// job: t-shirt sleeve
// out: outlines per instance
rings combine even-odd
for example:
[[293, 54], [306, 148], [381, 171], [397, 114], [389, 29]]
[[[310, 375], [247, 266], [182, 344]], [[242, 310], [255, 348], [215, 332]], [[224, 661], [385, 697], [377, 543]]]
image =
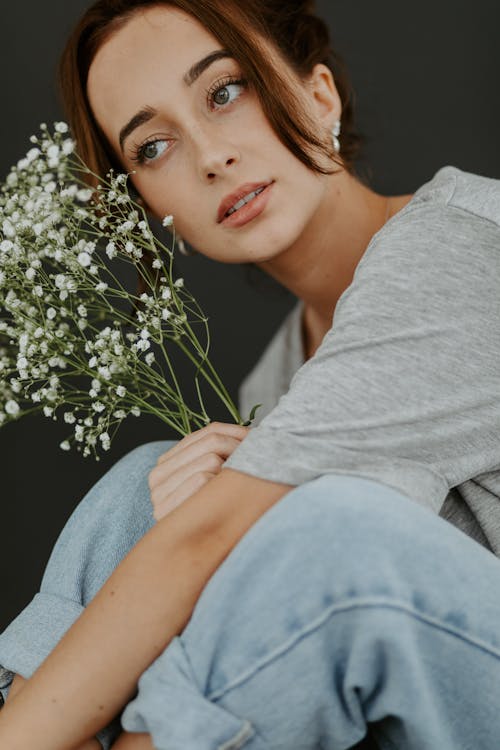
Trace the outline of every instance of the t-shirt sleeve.
[[499, 464], [500, 409], [499, 405], [500, 367], [500, 227], [449, 205], [435, 206], [417, 202], [399, 221], [390, 223], [373, 238], [354, 274], [354, 278], [337, 303], [332, 327], [314, 356], [300, 368], [292, 380], [290, 388], [270, 414], [249, 434], [223, 465], [262, 478], [295, 486], [325, 474], [349, 474], [369, 478], [393, 487], [438, 513], [450, 488]]
[[272, 411], [278, 402], [280, 397], [288, 390], [293, 376], [303, 363], [303, 350], [301, 332], [301, 325], [302, 303], [298, 302], [287, 315], [265, 348], [258, 361], [242, 382], [239, 389], [239, 401], [240, 413], [246, 417], [255, 405], [260, 404], [253, 421], [254, 426], [260, 423], [265, 416]]

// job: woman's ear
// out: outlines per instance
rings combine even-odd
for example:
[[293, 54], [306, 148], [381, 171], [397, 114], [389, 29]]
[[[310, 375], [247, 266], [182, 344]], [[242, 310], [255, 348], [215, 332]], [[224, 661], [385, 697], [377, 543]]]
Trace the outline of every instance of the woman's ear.
[[328, 123], [341, 119], [342, 109], [341, 99], [336, 87], [332, 72], [326, 65], [320, 63], [315, 65], [308, 81], [308, 86], [313, 108], [318, 119], [323, 122]]

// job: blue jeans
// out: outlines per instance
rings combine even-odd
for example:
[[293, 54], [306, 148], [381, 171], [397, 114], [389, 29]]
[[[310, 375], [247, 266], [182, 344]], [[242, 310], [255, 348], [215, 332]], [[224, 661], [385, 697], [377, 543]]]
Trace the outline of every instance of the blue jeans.
[[[126, 708], [121, 720], [126, 730], [150, 733], [157, 750], [342, 750], [355, 746], [369, 733], [383, 750], [495, 750], [500, 744], [500, 561], [453, 526], [384, 484], [348, 475], [327, 475], [292, 490], [264, 514], [238, 543], [204, 588], [188, 624], [141, 677], [137, 696]], [[71, 518], [56, 545], [38, 595], [0, 638], [0, 664], [29, 677], [125, 554], [153, 522], [146, 475], [172, 443], [158, 442], [144, 445], [122, 458], [89, 492]], [[7, 686], [9, 672], [3, 671], [3, 685]], [[111, 735], [102, 734], [103, 746]]]

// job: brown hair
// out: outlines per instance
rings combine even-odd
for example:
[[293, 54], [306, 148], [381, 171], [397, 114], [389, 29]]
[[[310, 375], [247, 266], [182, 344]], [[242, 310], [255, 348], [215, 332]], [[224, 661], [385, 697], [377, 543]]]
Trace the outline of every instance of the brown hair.
[[[64, 107], [81, 157], [92, 170], [103, 177], [111, 167], [123, 171], [93, 115], [86, 92], [88, 72], [95, 55], [108, 38], [138, 12], [152, 6], [165, 5], [180, 9], [197, 19], [238, 61], [250, 85], [258, 96], [268, 121], [284, 145], [309, 168], [322, 174], [332, 174], [334, 170], [324, 169], [311, 154], [311, 150], [318, 150], [352, 173], [364, 139], [355, 129], [353, 107], [354, 95], [344, 64], [331, 47], [328, 27], [314, 12], [314, 0], [246, 0], [242, 3], [232, 0], [97, 0], [84, 14], [68, 40], [60, 61], [59, 81]], [[304, 80], [316, 63], [325, 63], [332, 71], [343, 106], [340, 160], [329, 144], [316, 136], [314, 124], [304, 111], [290, 81], [285, 79], [269, 59], [259, 40], [259, 35], [273, 43], [297, 76]]]

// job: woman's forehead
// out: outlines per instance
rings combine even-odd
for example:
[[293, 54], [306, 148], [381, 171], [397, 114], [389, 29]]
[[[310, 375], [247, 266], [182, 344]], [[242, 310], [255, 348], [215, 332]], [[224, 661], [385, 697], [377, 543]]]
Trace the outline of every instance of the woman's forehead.
[[154, 106], [155, 100], [164, 95], [166, 84], [171, 89], [176, 86], [182, 86], [184, 75], [195, 61], [221, 47], [220, 43], [198, 21], [182, 11], [164, 6], [155, 7], [134, 15], [127, 23], [110, 36], [98, 51], [90, 67], [87, 83], [87, 91], [90, 103], [98, 120], [123, 116], [123, 110], [148, 103]]
[[101, 71], [104, 67], [136, 65], [139, 61], [151, 67], [157, 59], [160, 66], [168, 59], [172, 66], [190, 58], [198, 46], [218, 44], [212, 34], [195, 18], [176, 8], [164, 6], [155, 6], [136, 13], [122, 26], [110, 35], [97, 52], [89, 70], [89, 84], [96, 71]]

